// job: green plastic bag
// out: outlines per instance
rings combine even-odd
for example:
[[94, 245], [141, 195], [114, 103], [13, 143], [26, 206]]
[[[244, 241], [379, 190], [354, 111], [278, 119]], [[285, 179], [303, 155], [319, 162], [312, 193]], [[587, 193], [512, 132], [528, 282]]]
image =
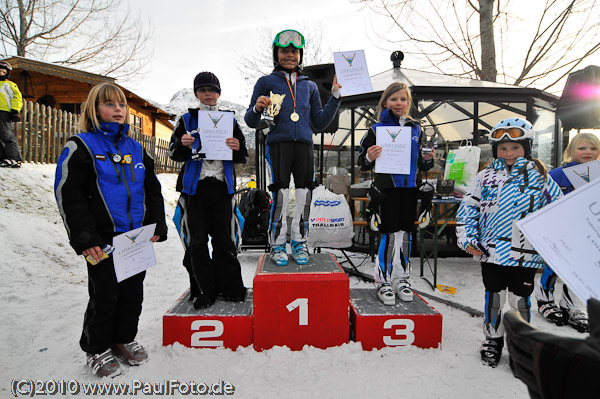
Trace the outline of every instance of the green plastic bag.
[[455, 190], [462, 192], [466, 192], [470, 179], [476, 175], [478, 171], [481, 149], [477, 147], [469, 144], [449, 151], [446, 161], [444, 173], [444, 179], [449, 180], [455, 180]]

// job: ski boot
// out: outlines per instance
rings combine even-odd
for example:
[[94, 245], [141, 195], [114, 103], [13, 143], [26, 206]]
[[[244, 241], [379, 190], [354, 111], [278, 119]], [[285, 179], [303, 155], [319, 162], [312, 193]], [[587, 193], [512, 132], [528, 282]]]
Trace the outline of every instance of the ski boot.
[[567, 313], [560, 308], [552, 301], [548, 302], [542, 301], [538, 301], [538, 311], [547, 321], [552, 323], [558, 326], [564, 326], [567, 322], [566, 317]]
[[10, 159], [4, 159], [0, 160], [0, 167], [20, 168], [22, 164], [21, 161], [14, 160]]
[[504, 337], [494, 338], [486, 337], [486, 339], [481, 346], [480, 351], [482, 362], [485, 365], [495, 368], [498, 364], [500, 360], [504, 343]]
[[133, 341], [127, 344], [122, 344], [116, 343], [111, 345], [114, 356], [121, 360], [125, 363], [129, 365], [134, 366], [146, 363], [148, 360], [148, 355], [144, 348], [140, 344], [135, 341]]
[[247, 288], [243, 287], [242, 288], [224, 293], [222, 292], [217, 295], [217, 298], [229, 302], [243, 302], [246, 300], [247, 292]]
[[395, 297], [394, 290], [390, 284], [388, 283], [383, 283], [378, 286], [377, 291], [377, 295], [384, 305], [395, 305]]
[[392, 283], [394, 290], [398, 296], [401, 301], [405, 302], [409, 302], [413, 301], [413, 292], [411, 288], [410, 283], [406, 280], [398, 279], [394, 279]]
[[87, 353], [87, 365], [91, 370], [93, 374], [99, 377], [113, 377], [117, 376], [121, 374], [121, 370], [118, 362], [109, 348], [106, 351], [100, 354], [93, 354]]
[[301, 242], [291, 241], [292, 251], [292, 256], [296, 262], [296, 263], [300, 265], [304, 265], [308, 263], [309, 255], [307, 246], [305, 242]]
[[578, 332], [585, 333], [589, 332], [589, 324], [588, 315], [584, 312], [578, 309], [573, 308], [569, 309], [561, 307], [560, 310], [566, 315], [567, 323], [572, 327], [578, 331]]
[[272, 258], [274, 262], [275, 262], [277, 266], [286, 266], [288, 263], [288, 256], [286, 251], [286, 247], [285, 243], [280, 245], [274, 245], [271, 249]]
[[216, 297], [213, 295], [209, 295], [205, 293], [200, 293], [193, 301], [193, 306], [195, 310], [205, 309], [211, 307], [216, 301]]

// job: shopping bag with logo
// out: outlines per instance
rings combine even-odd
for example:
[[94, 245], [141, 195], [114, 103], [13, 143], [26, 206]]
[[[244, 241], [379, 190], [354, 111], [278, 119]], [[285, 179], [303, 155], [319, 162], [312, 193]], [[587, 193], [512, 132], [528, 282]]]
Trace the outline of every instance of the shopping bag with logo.
[[351, 212], [343, 194], [334, 194], [321, 185], [313, 190], [310, 211], [308, 240], [308, 245], [315, 247], [346, 248], [352, 246], [352, 241], [354, 234], [353, 222]]
[[465, 146], [462, 141], [461, 144], [457, 149], [450, 150], [447, 157], [444, 173], [444, 180], [455, 180], [454, 186], [455, 190], [464, 194], [468, 188], [469, 182], [478, 172], [481, 147], [473, 146], [470, 141], [466, 141]]

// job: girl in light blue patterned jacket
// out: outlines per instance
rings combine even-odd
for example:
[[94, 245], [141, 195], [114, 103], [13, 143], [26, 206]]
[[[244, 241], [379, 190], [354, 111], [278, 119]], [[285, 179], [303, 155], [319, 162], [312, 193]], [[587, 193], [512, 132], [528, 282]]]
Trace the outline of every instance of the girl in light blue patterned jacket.
[[562, 196], [560, 188], [548, 175], [545, 167], [539, 160], [530, 158], [535, 131], [531, 123], [521, 118], [509, 118], [499, 122], [490, 133], [494, 161], [478, 173], [461, 203], [457, 215], [457, 245], [481, 261], [483, 282], [485, 289], [484, 333], [486, 338], [481, 347], [481, 356], [484, 364], [494, 367], [498, 364], [504, 344], [504, 328], [502, 324], [502, 310], [507, 299], [511, 308], [519, 311], [525, 320], [530, 321], [530, 296], [533, 291], [536, 270], [545, 267], [544, 262], [514, 223]]

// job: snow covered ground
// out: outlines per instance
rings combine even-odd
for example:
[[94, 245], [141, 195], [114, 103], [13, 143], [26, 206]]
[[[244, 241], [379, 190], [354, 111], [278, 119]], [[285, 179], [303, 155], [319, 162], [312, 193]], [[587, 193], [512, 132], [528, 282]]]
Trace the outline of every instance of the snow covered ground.
[[[181, 264], [183, 250], [171, 221], [169, 240], [155, 245], [159, 265], [149, 269], [145, 282], [145, 298], [137, 339], [149, 350], [150, 362], [138, 367], [123, 367], [123, 374], [112, 381], [127, 383], [138, 380], [145, 383], [158, 383], [171, 379], [211, 384], [222, 380], [235, 386], [234, 397], [245, 398], [435, 398], [479, 398], [491, 394], [495, 399], [528, 397], [525, 385], [513, 377], [508, 365], [507, 349], [497, 369], [481, 366], [478, 350], [482, 337], [481, 319], [434, 300], [428, 300], [443, 316], [443, 348], [425, 350], [414, 347], [398, 347], [364, 352], [358, 342], [324, 350], [307, 347], [300, 351], [292, 351], [282, 346], [258, 353], [251, 347], [234, 351], [227, 349], [189, 349], [178, 344], [162, 347], [162, 316], [188, 286], [187, 274]], [[70, 248], [62, 221], [57, 211], [53, 195], [54, 165], [24, 164], [21, 169], [0, 169], [0, 300], [3, 318], [0, 327], [0, 397], [11, 397], [12, 379], [99, 381], [85, 367], [85, 356], [77, 344], [87, 300], [87, 278], [84, 260]], [[455, 295], [433, 292], [425, 281], [418, 278], [418, 258], [413, 258], [413, 284], [416, 289], [479, 310], [483, 309], [483, 292], [478, 263], [469, 258], [440, 258], [438, 283], [458, 288]], [[165, 174], [159, 176], [163, 186], [167, 216], [170, 221], [178, 194], [174, 190], [176, 175]], [[260, 252], [248, 251], [240, 254], [246, 286], [251, 286]], [[582, 338], [587, 336], [567, 327], [554, 327], [534, 313], [532, 322], [534, 326], [562, 335]], [[351, 288], [372, 286], [350, 277]], [[373, 265], [367, 260], [360, 268], [370, 274]], [[356, 255], [354, 263], [360, 263], [364, 255]]]

